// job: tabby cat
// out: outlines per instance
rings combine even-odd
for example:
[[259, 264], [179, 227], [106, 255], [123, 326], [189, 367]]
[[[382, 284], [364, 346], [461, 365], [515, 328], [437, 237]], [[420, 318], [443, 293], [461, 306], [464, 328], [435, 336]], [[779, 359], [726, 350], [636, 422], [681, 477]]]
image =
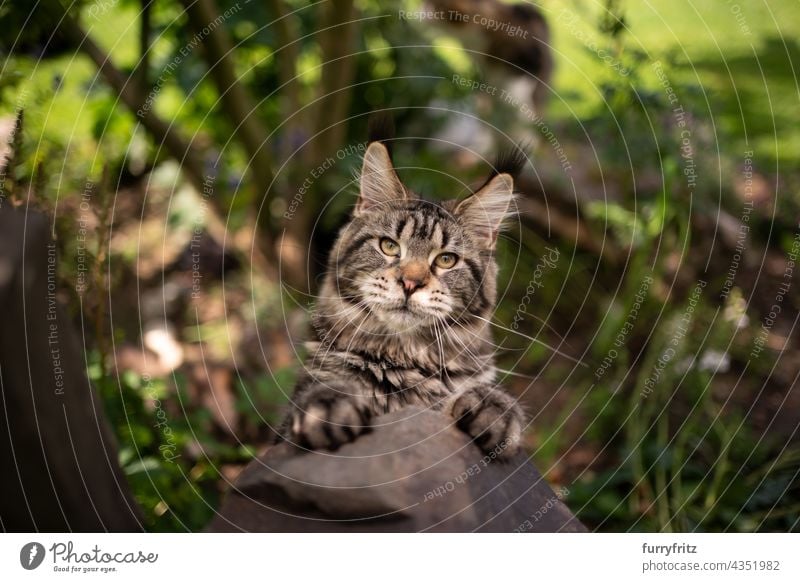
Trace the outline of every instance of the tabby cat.
[[414, 404], [446, 413], [484, 450], [510, 455], [517, 451], [525, 418], [515, 399], [496, 386], [490, 325], [496, 299], [496, 266], [494, 254], [499, 229], [513, 202], [513, 173], [525, 158], [513, 155], [495, 170], [484, 185], [463, 201], [430, 202], [420, 198], [401, 183], [392, 164], [389, 151], [382, 141], [372, 141], [366, 150], [360, 177], [360, 195], [350, 221], [342, 228], [332, 251], [312, 321], [316, 339], [308, 344], [310, 353], [291, 400], [291, 408], [280, 430], [283, 437], [305, 448], [332, 450], [366, 432], [374, 416]]

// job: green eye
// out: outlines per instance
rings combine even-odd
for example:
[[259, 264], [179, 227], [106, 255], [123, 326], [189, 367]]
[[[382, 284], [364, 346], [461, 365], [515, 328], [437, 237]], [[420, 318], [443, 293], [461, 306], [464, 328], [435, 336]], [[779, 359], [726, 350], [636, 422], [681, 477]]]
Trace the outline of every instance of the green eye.
[[455, 266], [458, 260], [458, 256], [453, 253], [441, 253], [434, 259], [434, 263], [437, 267], [445, 269], [451, 268]]
[[380, 248], [382, 252], [388, 256], [398, 256], [400, 253], [400, 247], [398, 243], [391, 239], [387, 237], [380, 238]]

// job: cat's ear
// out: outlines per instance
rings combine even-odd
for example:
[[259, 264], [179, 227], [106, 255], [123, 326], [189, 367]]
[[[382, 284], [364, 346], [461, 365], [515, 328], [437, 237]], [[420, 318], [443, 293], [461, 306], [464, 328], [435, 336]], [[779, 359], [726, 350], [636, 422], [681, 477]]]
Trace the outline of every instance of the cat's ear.
[[406, 192], [398, 177], [394, 168], [387, 148], [381, 142], [372, 142], [368, 147], [364, 156], [360, 177], [360, 195], [353, 214], [357, 216], [371, 209], [377, 209], [389, 202], [406, 198]]
[[455, 214], [466, 228], [476, 235], [487, 248], [494, 249], [502, 221], [509, 215], [509, 210], [514, 197], [513, 192], [514, 185], [512, 176], [506, 173], [502, 173], [493, 177], [479, 190], [459, 204], [455, 210]]

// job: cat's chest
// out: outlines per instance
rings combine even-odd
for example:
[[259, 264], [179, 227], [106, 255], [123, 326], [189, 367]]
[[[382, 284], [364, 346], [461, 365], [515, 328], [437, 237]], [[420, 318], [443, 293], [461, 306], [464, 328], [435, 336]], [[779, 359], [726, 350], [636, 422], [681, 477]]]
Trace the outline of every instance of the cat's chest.
[[413, 365], [403, 364], [361, 353], [339, 352], [337, 358], [343, 366], [360, 377], [370, 389], [375, 404], [376, 412], [388, 412], [413, 404], [435, 409], [443, 408], [452, 397], [470, 387], [491, 382], [494, 374], [491, 366], [480, 369], [464, 369], [458, 366], [451, 367], [422, 364]]

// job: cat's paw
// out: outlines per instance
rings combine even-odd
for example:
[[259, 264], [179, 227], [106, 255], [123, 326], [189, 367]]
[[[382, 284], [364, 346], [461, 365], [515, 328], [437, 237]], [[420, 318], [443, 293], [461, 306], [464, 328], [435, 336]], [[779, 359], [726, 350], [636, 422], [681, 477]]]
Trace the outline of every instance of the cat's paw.
[[474, 388], [466, 391], [457, 397], [453, 404], [452, 413], [458, 427], [469, 435], [483, 451], [502, 458], [514, 455], [519, 449], [524, 418], [522, 411], [514, 398], [502, 391], [484, 388]]
[[369, 430], [371, 415], [369, 407], [354, 396], [334, 394], [332, 395], [318, 395], [304, 402], [302, 406], [295, 409], [292, 414], [291, 431], [292, 440], [302, 447], [310, 449], [325, 449], [334, 450], [347, 443], [352, 441], [361, 434]]

